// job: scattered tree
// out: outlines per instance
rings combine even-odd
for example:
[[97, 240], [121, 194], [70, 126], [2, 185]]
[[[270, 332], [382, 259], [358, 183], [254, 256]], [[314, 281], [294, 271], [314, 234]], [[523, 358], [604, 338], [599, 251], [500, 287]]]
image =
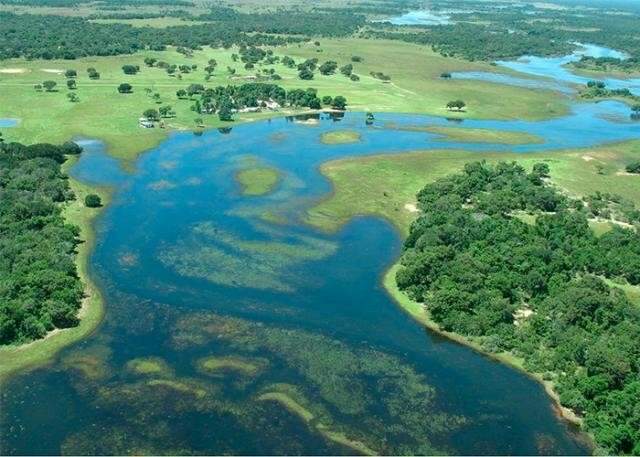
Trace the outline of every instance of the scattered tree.
[[157, 121], [161, 118], [160, 117], [158, 110], [152, 108], [145, 110], [143, 113], [143, 117], [150, 121]]
[[454, 110], [461, 111], [466, 107], [466, 103], [464, 101], [460, 100], [455, 100], [447, 103], [446, 107], [450, 110]]
[[67, 88], [70, 90], [75, 90], [77, 87], [77, 83], [75, 79], [68, 79], [66, 82]]
[[69, 69], [65, 71], [65, 77], [68, 78], [73, 78], [77, 77], [77, 71], [73, 69]]
[[102, 205], [101, 199], [99, 195], [91, 193], [85, 196], [85, 206], [90, 208], [94, 208], [101, 207]]
[[124, 74], [130, 75], [134, 75], [138, 73], [140, 69], [141, 68], [137, 65], [136, 65], [127, 64], [122, 66], [122, 71], [123, 69]]
[[128, 83], [121, 83], [118, 87], [117, 89], [119, 93], [124, 94], [129, 94], [133, 92], [133, 87]]
[[54, 90], [57, 85], [58, 84], [54, 81], [49, 80], [42, 82], [42, 85], [45, 89], [48, 92], [50, 92], [54, 91]]
[[345, 110], [347, 105], [347, 101], [345, 97], [339, 95], [333, 98], [332, 108], [338, 110]]

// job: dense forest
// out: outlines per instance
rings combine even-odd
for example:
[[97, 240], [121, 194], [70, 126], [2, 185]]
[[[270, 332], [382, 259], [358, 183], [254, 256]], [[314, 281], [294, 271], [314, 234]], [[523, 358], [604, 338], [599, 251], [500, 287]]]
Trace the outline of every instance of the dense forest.
[[516, 163], [499, 163], [493, 166], [484, 162], [468, 163], [462, 173], [449, 176], [426, 186], [417, 196], [422, 214], [413, 224], [405, 244], [401, 270], [397, 274], [397, 284], [414, 299], [424, 303], [431, 317], [442, 329], [475, 338], [490, 352], [510, 351], [525, 360], [525, 368], [555, 382], [562, 403], [584, 416], [585, 427], [593, 433], [598, 444], [612, 454], [640, 454], [640, 306], [631, 302], [618, 285], [640, 285], [640, 213], [626, 202], [626, 226], [617, 223], [605, 234], [597, 237], [589, 226], [589, 219], [595, 215], [614, 218], [621, 214], [617, 197], [599, 194], [585, 199], [570, 199], [548, 184], [548, 165], [537, 163], [529, 173]]
[[16, 143], [0, 144], [0, 344], [24, 343], [40, 338], [53, 329], [70, 327], [78, 324], [77, 314], [83, 295], [83, 286], [77, 274], [75, 262], [75, 248], [78, 242], [78, 228], [65, 223], [61, 213], [61, 204], [75, 198], [65, 177], [60, 170], [67, 154], [79, 154], [82, 150], [74, 143], [67, 143], [61, 146], [38, 144], [27, 146]]

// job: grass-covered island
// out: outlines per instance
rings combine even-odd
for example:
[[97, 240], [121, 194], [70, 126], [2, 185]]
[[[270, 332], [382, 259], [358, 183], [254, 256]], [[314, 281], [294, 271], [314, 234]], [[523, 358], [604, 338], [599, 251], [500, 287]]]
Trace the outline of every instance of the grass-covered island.
[[0, 289], [0, 382], [12, 372], [43, 363], [63, 347], [87, 335], [99, 322], [102, 316], [102, 304], [100, 294], [87, 275], [87, 257], [93, 241], [91, 222], [101, 208], [86, 208], [85, 196], [98, 193], [104, 202], [109, 196], [103, 190], [90, 188], [66, 176], [66, 169], [82, 151], [75, 143], [66, 143], [61, 146], [38, 144], [27, 146], [17, 143], [0, 143], [0, 275], [2, 282]]

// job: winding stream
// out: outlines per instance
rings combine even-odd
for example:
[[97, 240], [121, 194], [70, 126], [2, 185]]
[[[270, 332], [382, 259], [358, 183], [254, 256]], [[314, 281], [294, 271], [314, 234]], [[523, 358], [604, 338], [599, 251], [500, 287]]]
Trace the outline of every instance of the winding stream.
[[[545, 149], [589, 146], [638, 137], [638, 126], [628, 121], [628, 107], [616, 102], [574, 105], [571, 116], [541, 122], [465, 121], [461, 127], [525, 131], [545, 138], [542, 144], [515, 146], [444, 143], [438, 135], [384, 127], [447, 124], [446, 119], [413, 115], [377, 114], [374, 127], [365, 126], [363, 113], [348, 113], [339, 121], [324, 115], [316, 126], [284, 118], [239, 125], [228, 132], [174, 133], [162, 145], [140, 157], [133, 173], [124, 173], [98, 142], [84, 141], [85, 151], [71, 173], [80, 180], [114, 187], [114, 199], [97, 223], [98, 240], [91, 262], [91, 272], [106, 293], [106, 320], [92, 337], [61, 352], [52, 365], [13, 378], [3, 390], [0, 417], [0, 454], [172, 453], [221, 454], [350, 454], [368, 449], [382, 453], [531, 454], [580, 454], [590, 451], [578, 431], [558, 417], [542, 387], [525, 375], [426, 330], [399, 311], [380, 285], [380, 276], [400, 253], [401, 239], [388, 223], [374, 218], [357, 218], [335, 234], [324, 234], [299, 222], [303, 210], [331, 189], [317, 166], [332, 158], [433, 148], [462, 148], [476, 151], [505, 149], [525, 153]], [[233, 177], [237, 171], [258, 163], [281, 169], [283, 178], [273, 193], [260, 197], [243, 197]], [[321, 133], [341, 129], [358, 130], [362, 141], [345, 145], [322, 145]]]

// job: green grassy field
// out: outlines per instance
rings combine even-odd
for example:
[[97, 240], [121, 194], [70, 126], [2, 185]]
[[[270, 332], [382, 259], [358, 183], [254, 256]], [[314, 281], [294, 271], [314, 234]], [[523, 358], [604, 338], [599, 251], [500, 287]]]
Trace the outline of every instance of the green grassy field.
[[337, 131], [326, 132], [321, 135], [321, 142], [324, 144], [345, 144], [354, 143], [360, 141], [360, 135], [358, 132], [346, 130], [339, 130]]
[[[0, 349], [0, 384], [13, 373], [42, 365], [52, 358], [63, 348], [89, 335], [98, 325], [101, 321], [104, 313], [103, 299], [99, 289], [91, 279], [88, 273], [88, 260], [95, 241], [92, 224], [94, 219], [100, 212], [102, 208], [87, 208], [84, 204], [84, 197], [90, 193], [98, 193], [105, 205], [109, 200], [109, 192], [105, 189], [93, 188], [71, 178], [70, 185], [77, 198], [64, 207], [63, 213], [68, 222], [80, 227], [80, 237], [83, 241], [77, 248], [76, 263], [79, 275], [85, 287], [86, 296], [79, 314], [80, 324], [76, 327], [52, 332], [44, 339], [39, 340], [20, 346], [5, 346]], [[66, 172], [77, 159], [71, 158], [62, 166]]]
[[403, 234], [407, 234], [410, 223], [415, 217], [415, 194], [426, 184], [438, 178], [460, 170], [466, 162], [484, 159], [489, 161], [514, 160], [528, 167], [541, 160], [549, 164], [553, 182], [573, 195], [584, 195], [599, 191], [617, 193], [640, 204], [640, 178], [619, 173], [629, 161], [640, 159], [640, 140], [589, 149], [521, 154], [499, 152], [482, 154], [465, 151], [438, 150], [389, 155], [378, 155], [337, 160], [322, 164], [321, 171], [333, 183], [333, 192], [308, 211], [307, 220], [312, 224], [325, 230], [333, 231], [338, 229], [356, 215], [374, 215], [383, 217], [393, 223]]
[[241, 185], [241, 194], [248, 196], [259, 196], [268, 194], [274, 190], [281, 178], [281, 172], [273, 167], [259, 166], [238, 171], [235, 176], [236, 181]]
[[[176, 91], [193, 83], [204, 83], [204, 68], [208, 59], [215, 58], [219, 64], [213, 78], [205, 85], [212, 86], [242, 83], [266, 66], [259, 65], [253, 70], [245, 70], [241, 64], [232, 61], [231, 56], [237, 49], [205, 49], [188, 58], [172, 49], [161, 52], [147, 51], [127, 56], [82, 58], [74, 61], [8, 60], [0, 63], [0, 117], [19, 118], [22, 122], [16, 127], [2, 130], [8, 141], [57, 143], [79, 136], [104, 140], [110, 154], [123, 159], [133, 159], [138, 153], [153, 147], [163, 140], [171, 129], [195, 129], [195, 118], [202, 117], [207, 128], [233, 126], [235, 123], [221, 122], [216, 115], [199, 116], [190, 109], [193, 101], [177, 99]], [[348, 39], [344, 40], [322, 40], [319, 48], [311, 44], [274, 48], [275, 55], [290, 55], [297, 59], [313, 57], [323, 60], [336, 60], [340, 66], [350, 62], [351, 55], [356, 53], [365, 60], [354, 64], [354, 71], [362, 77], [357, 83], [340, 74], [324, 76], [317, 73], [312, 81], [302, 81], [297, 76], [297, 71], [276, 63], [274, 67], [283, 78], [279, 83], [286, 89], [316, 87], [321, 95], [342, 95], [347, 98], [350, 110], [425, 113], [439, 116], [490, 119], [517, 119], [534, 120], [567, 114], [569, 100], [560, 94], [549, 91], [533, 90], [477, 81], [441, 80], [440, 72], [461, 70], [496, 71], [494, 67], [484, 63], [473, 63], [437, 55], [425, 47], [405, 43], [368, 40]], [[168, 104], [174, 108], [176, 116], [166, 121], [167, 129], [140, 129], [138, 120], [144, 110]], [[143, 60], [148, 56], [174, 64], [198, 65], [198, 70], [178, 78], [168, 76], [163, 69], [144, 67]], [[76, 93], [81, 101], [72, 104], [67, 98], [66, 80], [62, 72], [67, 69], [74, 69], [78, 72]], [[283, 111], [237, 115], [236, 123], [291, 113]], [[463, 98], [469, 107], [465, 113], [451, 113], [445, 107], [445, 103], [456, 98]], [[47, 80], [57, 81], [57, 92], [37, 92], [33, 86]], [[385, 83], [368, 75], [370, 71], [381, 71], [392, 76], [391, 83]], [[141, 71], [136, 75], [124, 75], [121, 68], [125, 64], [140, 65]], [[134, 94], [119, 94], [115, 88], [124, 81], [134, 86]], [[102, 75], [98, 81], [89, 79], [86, 72], [87, 67], [94, 67]], [[237, 69], [233, 80], [226, 71], [227, 66]], [[147, 91], [161, 94], [159, 105]]]
[[543, 143], [544, 139], [538, 136], [524, 132], [518, 132], [498, 130], [474, 128], [462, 128], [443, 126], [428, 126], [425, 131], [443, 136], [444, 141], [479, 143], [504, 144], [510, 145], [537, 144]]

